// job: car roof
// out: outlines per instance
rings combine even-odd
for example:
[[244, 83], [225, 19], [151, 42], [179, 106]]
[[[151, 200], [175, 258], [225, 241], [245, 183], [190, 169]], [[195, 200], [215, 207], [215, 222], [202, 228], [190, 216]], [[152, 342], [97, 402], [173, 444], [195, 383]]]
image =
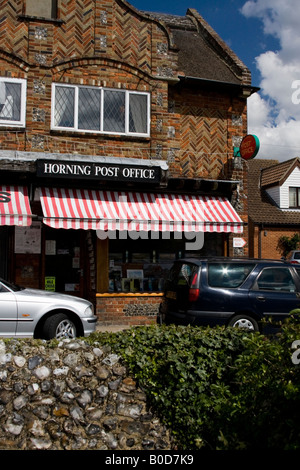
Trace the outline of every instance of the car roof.
[[199, 265], [204, 262], [219, 262], [242, 263], [247, 263], [252, 262], [267, 265], [280, 265], [278, 266], [286, 265], [290, 265], [294, 267], [296, 266], [284, 260], [265, 259], [251, 258], [244, 258], [222, 257], [211, 257], [206, 257], [194, 258], [190, 257], [178, 259], [177, 262], [187, 262]]

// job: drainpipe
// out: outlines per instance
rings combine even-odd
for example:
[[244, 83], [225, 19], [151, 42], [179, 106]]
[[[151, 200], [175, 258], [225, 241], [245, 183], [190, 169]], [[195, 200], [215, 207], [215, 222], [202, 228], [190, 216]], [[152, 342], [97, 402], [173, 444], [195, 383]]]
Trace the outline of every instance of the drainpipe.
[[258, 243], [258, 258], [261, 259], [262, 251], [262, 244], [261, 240], [262, 234], [263, 228], [264, 230], [263, 224], [260, 224], [259, 226]]

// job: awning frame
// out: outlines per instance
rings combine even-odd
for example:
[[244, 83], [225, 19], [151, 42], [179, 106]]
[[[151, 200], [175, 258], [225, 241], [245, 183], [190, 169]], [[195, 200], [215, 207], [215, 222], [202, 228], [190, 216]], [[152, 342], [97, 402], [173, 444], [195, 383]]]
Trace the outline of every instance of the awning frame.
[[243, 233], [243, 222], [226, 197], [203, 196], [186, 194], [152, 193], [146, 193], [127, 191], [111, 191], [52, 188], [40, 188], [40, 196], [44, 217], [44, 223], [54, 228], [103, 230], [156, 231], [172, 232], [176, 231], [201, 232], [226, 232]]

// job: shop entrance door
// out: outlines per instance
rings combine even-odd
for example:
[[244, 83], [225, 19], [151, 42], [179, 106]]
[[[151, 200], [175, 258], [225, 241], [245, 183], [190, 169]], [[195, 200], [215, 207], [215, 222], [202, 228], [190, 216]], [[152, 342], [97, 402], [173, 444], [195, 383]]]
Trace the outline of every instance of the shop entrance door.
[[84, 281], [83, 283], [84, 274], [82, 258], [83, 258], [82, 247], [82, 235], [80, 230], [75, 230], [55, 229], [47, 228], [45, 231], [45, 289], [82, 297], [84, 297]]

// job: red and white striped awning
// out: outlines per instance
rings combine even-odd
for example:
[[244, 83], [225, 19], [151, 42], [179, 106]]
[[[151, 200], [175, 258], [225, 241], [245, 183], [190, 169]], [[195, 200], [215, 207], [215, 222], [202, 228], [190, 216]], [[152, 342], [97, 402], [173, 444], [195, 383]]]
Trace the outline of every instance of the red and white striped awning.
[[150, 193], [78, 189], [40, 188], [40, 195], [44, 218], [44, 223], [54, 228], [75, 229], [112, 230], [145, 231], [179, 231], [230, 232], [243, 233], [243, 224], [241, 219], [230, 203], [227, 198], [220, 197], [159, 193]]
[[32, 215], [29, 201], [28, 192], [26, 187], [18, 186], [0, 185], [0, 225], [30, 226], [32, 222]]

